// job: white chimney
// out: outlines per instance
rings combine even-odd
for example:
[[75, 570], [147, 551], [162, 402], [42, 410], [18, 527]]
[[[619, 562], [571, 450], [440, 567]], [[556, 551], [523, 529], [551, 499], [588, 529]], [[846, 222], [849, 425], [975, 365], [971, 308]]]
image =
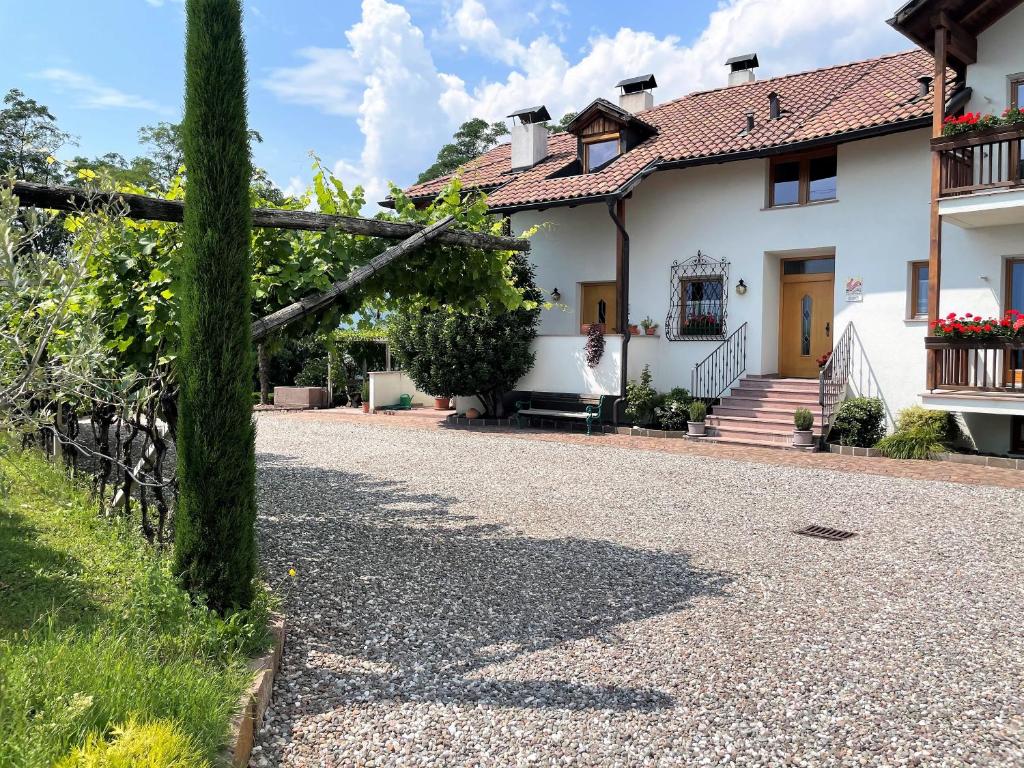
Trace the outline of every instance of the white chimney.
[[756, 81], [756, 75], [754, 71], [759, 65], [758, 59], [756, 53], [746, 54], [733, 57], [726, 61], [726, 65], [730, 67], [730, 70], [728, 83], [730, 87]]
[[652, 89], [658, 87], [653, 73], [643, 76], [635, 77], [620, 81], [616, 86], [620, 88], [619, 106], [624, 110], [632, 114], [636, 114], [652, 108], [654, 103]]
[[512, 118], [511, 137], [511, 162], [512, 170], [523, 170], [533, 167], [548, 155], [548, 140], [549, 132], [545, 121], [552, 119], [545, 106], [541, 105], [516, 111], [508, 116]]

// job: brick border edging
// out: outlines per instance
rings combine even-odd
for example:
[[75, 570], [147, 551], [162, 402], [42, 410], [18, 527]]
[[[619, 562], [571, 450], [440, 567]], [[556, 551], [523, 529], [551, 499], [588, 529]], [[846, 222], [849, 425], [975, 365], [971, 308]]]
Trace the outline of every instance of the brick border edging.
[[268, 653], [250, 661], [249, 668], [255, 677], [240, 699], [237, 713], [231, 721], [229, 744], [224, 753], [225, 761], [234, 768], [246, 768], [249, 763], [257, 732], [263, 717], [271, 699], [274, 677], [282, 659], [285, 636], [285, 618], [279, 614], [271, 617], [268, 629], [272, 637], [272, 647]]
[[[1024, 471], [1024, 459], [1018, 459], [1007, 457], [1001, 457], [953, 453], [942, 453], [932, 457], [934, 460], [952, 463]], [[833, 444], [829, 446], [831, 453], [847, 456], [853, 456], [874, 458], [883, 456], [876, 448], [863, 448], [848, 446], [841, 446]]]

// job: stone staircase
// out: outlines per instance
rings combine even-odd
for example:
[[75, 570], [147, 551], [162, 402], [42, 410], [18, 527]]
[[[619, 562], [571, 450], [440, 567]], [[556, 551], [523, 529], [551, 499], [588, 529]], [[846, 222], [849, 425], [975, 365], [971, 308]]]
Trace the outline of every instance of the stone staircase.
[[819, 400], [818, 380], [781, 378], [769, 376], [745, 376], [720, 403], [712, 408], [706, 420], [708, 440], [723, 443], [792, 449], [793, 415], [798, 408], [807, 408], [815, 417], [814, 434], [817, 439], [822, 433], [823, 420]]

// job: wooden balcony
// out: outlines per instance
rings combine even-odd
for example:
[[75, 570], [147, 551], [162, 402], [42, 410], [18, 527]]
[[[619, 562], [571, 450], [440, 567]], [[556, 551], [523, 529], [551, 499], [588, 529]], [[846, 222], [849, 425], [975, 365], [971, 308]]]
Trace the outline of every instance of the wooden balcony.
[[1024, 397], [1024, 338], [975, 340], [944, 337], [925, 337], [925, 348], [934, 354], [929, 354], [929, 389], [951, 392], [1004, 395]]
[[960, 136], [936, 138], [932, 140], [932, 149], [940, 154], [940, 197], [948, 197], [1015, 188], [1022, 185], [1022, 143], [1024, 139], [1024, 123], [1013, 126], [1003, 126]]

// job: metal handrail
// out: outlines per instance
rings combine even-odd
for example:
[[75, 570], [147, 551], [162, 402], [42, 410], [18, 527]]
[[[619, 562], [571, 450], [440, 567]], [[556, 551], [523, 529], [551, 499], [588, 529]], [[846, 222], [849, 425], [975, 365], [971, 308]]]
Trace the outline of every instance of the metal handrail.
[[855, 333], [854, 324], [850, 323], [835, 343], [830, 358], [819, 372], [819, 403], [821, 407], [825, 438], [830, 430], [837, 405], [842, 401], [852, 369], [853, 345]]
[[693, 369], [691, 394], [695, 398], [710, 402], [717, 400], [737, 380], [746, 372], [746, 337], [747, 323], [743, 323]]

